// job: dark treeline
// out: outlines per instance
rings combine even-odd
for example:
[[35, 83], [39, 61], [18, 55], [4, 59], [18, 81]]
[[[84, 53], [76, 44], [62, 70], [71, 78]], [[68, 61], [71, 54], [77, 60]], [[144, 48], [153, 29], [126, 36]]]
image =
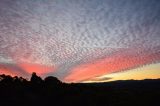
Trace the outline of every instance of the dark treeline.
[[86, 84], [74, 83], [70, 84], [64, 83], [60, 81], [55, 77], [51, 76], [47, 77], [43, 80], [38, 76], [34, 73], [33, 73], [30, 82], [25, 79], [21, 77], [13, 77], [5, 75], [0, 75], [0, 106], [55, 106], [160, 106], [160, 79], [154, 80], [150, 80], [152, 79], [138, 81], [134, 80], [122, 81], [118, 81], [103, 83], [91, 83]]

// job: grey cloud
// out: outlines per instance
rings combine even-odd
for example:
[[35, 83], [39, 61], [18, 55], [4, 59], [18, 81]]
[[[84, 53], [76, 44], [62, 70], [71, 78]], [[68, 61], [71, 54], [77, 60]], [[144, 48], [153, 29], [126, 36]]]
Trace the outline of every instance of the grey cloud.
[[[47, 65], [54, 65], [58, 67], [64, 66], [58, 69], [57, 68], [55, 75], [61, 76], [65, 76], [69, 73], [70, 69], [76, 66], [99, 59], [118, 51], [122, 48], [131, 48], [138, 47], [139, 49], [144, 48], [149, 50], [155, 47], [160, 46], [160, 33], [159, 29], [160, 25], [160, 2], [157, 0], [120, 0], [122, 1], [116, 0], [75, 0], [61, 0], [45, 0], [47, 1], [39, 0], [17, 0], [13, 1], [9, 0], [1, 0], [0, 3], [0, 51], [0, 55], [4, 58], [0, 60], [0, 62], [3, 62], [5, 58], [12, 58], [12, 61], [26, 62], [42, 64]], [[158, 49], [148, 52], [153, 52], [159, 50], [159, 47]]]

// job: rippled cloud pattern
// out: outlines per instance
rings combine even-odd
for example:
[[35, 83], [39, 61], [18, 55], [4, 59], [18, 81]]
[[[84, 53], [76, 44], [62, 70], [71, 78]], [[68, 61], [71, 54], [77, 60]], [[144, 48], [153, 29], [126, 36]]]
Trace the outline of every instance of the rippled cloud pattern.
[[3, 73], [28, 77], [33, 71], [44, 77], [44, 76], [53, 75], [67, 82], [80, 82], [91, 78], [109, 73], [122, 72], [129, 69], [143, 66], [149, 64], [160, 62], [160, 0], [0, 0], [0, 74]]

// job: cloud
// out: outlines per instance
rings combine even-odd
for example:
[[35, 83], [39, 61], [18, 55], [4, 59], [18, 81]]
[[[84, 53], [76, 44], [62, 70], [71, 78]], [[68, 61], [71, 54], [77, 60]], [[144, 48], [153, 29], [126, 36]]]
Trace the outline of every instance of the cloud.
[[16, 65], [16, 64], [2, 63], [0, 63], [0, 74], [6, 74], [14, 76], [18, 75], [19, 76], [25, 76], [26, 77], [30, 75], [26, 72], [24, 71], [26, 70], [24, 70]]
[[55, 68], [56, 67], [51, 66], [47, 66], [39, 64], [23, 63], [19, 63], [15, 64], [11, 63], [0, 63], [0, 74], [6, 74], [14, 76], [19, 75], [17, 76], [22, 76], [26, 78], [29, 78], [33, 72], [35, 72], [39, 75], [41, 76], [45, 75], [45, 74], [50, 72], [54, 72]]
[[[159, 51], [155, 52], [159, 47], [151, 50], [154, 51], [154, 53], [147, 51], [149, 50], [142, 49], [138, 50], [138, 48], [126, 49], [127, 50], [123, 49], [121, 52], [119, 51], [109, 56], [99, 60], [94, 61], [89, 63], [78, 65], [78, 66], [71, 69], [71, 73], [66, 77], [65, 77], [64, 81], [71, 82], [78, 82], [91, 78], [102, 75], [112, 73], [119, 72], [130, 69], [135, 68], [148, 64], [155, 62], [159, 62], [160, 60], [160, 53]], [[137, 50], [139, 51], [136, 51]]]
[[23, 63], [20, 63], [16, 65], [19, 66], [21, 68], [27, 72], [25, 73], [32, 74], [34, 72], [38, 73], [37, 74], [42, 76], [43, 75], [52, 71], [53, 73], [55, 69], [55, 67], [51, 66], [47, 66], [39, 64]]
[[87, 80], [81, 82], [87, 83], [87, 82], [91, 83], [89, 82], [95, 82], [93, 83], [98, 82], [106, 82], [108, 80], [113, 79], [109, 77], [102, 77], [104, 78], [96, 77], [95, 78], [91, 78]]
[[[98, 67], [102, 67], [99, 62], [99, 60], [106, 61], [107, 59], [116, 60], [114, 56], [115, 55], [122, 60], [125, 58], [124, 54], [129, 57], [131, 56], [135, 56], [136, 60], [130, 58], [129, 61], [141, 61], [139, 66], [157, 61], [159, 61], [160, 39], [159, 32], [160, 22], [159, 13], [160, 9], [159, 0], [126, 0], [103, 0], [99, 1], [95, 0], [90, 1], [88, 0], [78, 0], [74, 1], [62, 0], [63, 1], [55, 0], [48, 0], [44, 1], [38, 0], [37, 1], [31, 0], [28, 1], [24, 0], [8, 1], [10, 0], [0, 0], [0, 27], [1, 25], [0, 34], [0, 62], [5, 63], [9, 61], [13, 64], [16, 63], [21, 64], [31, 64], [29, 66], [36, 65], [34, 66], [54, 67], [53, 70], [48, 67], [46, 72], [42, 71], [46, 75], [54, 75], [62, 79], [70, 78], [74, 73], [81, 73], [83, 71], [73, 71], [81, 69], [84, 64], [86, 64], [90, 67], [91, 62], [96, 63]], [[99, 75], [100, 74], [106, 73], [106, 71], [98, 71], [98, 68], [97, 71], [92, 73], [87, 71], [88, 76], [84, 75], [81, 79]], [[109, 72], [117, 72], [122, 70], [120, 69], [134, 68], [138, 65], [120, 68], [118, 65], [119, 68], [113, 70], [109, 70]], [[143, 57], [153, 57], [148, 55], [155, 55], [155, 59], [147, 60]], [[115, 63], [119, 65], [121, 63], [114, 62], [111, 64]], [[129, 53], [130, 49], [133, 53]], [[77, 74], [78, 79], [80, 76]], [[37, 72], [41, 73], [40, 70]]]

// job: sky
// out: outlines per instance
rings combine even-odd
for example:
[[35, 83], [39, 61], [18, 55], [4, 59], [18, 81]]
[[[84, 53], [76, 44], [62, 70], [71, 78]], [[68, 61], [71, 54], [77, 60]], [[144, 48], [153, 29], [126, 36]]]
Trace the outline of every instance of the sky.
[[35, 72], [43, 78], [47, 76], [54, 76], [65, 82], [100, 82], [114, 80], [138, 79], [153, 78], [160, 78], [160, 4], [160, 0], [0, 0], [0, 74], [5, 74], [21, 76], [25, 78], [30, 78], [32, 72]]

